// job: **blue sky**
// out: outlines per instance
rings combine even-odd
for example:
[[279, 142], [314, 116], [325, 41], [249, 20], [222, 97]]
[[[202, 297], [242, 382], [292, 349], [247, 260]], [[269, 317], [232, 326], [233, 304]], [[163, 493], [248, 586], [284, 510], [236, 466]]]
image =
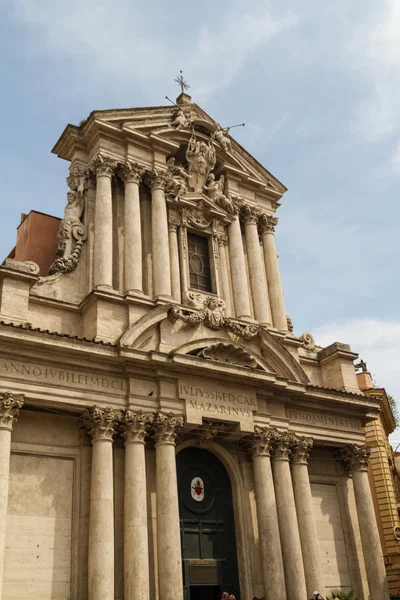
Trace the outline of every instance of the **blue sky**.
[[400, 359], [399, 273], [400, 107], [400, 2], [396, 0], [338, 0], [329, 3], [318, 0], [223, 0], [198, 3], [125, 0], [72, 0], [62, 3], [51, 0], [2, 0], [0, 7], [0, 62], [2, 123], [0, 150], [2, 173], [0, 258], [5, 257], [13, 246], [20, 213], [34, 209], [61, 216], [65, 202], [67, 163], [49, 153], [67, 123], [77, 123], [94, 109], [162, 105], [166, 94], [173, 98], [179, 92], [173, 80], [181, 68], [188, 79], [193, 100], [224, 125], [246, 121], [246, 126], [232, 131], [237, 140], [290, 189], [282, 199], [276, 236], [287, 309], [297, 332], [312, 331], [318, 343], [347, 342], [366, 361], [376, 381], [400, 400], [398, 366]]

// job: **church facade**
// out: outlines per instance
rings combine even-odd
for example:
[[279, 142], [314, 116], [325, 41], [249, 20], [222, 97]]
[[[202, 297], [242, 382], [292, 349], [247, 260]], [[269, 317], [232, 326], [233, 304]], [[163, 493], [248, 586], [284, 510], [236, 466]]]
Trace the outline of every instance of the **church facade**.
[[[42, 215], [36, 228], [28, 218], [20, 226], [17, 247], [0, 269], [0, 597], [4, 600], [217, 600], [224, 591], [240, 600], [307, 600], [317, 589], [323, 597], [332, 589], [353, 590], [360, 600], [388, 598], [385, 571], [367, 473], [369, 454], [362, 428], [379, 414], [379, 400], [360, 393], [353, 364], [356, 356], [345, 343], [319, 348], [309, 332], [297, 337], [286, 314], [274, 236], [277, 208], [286, 188], [239, 145], [225, 130], [182, 92], [175, 106], [95, 111], [79, 127], [68, 124], [52, 152], [70, 163], [66, 212], [59, 223]], [[54, 251], [49, 259], [46, 230]]]

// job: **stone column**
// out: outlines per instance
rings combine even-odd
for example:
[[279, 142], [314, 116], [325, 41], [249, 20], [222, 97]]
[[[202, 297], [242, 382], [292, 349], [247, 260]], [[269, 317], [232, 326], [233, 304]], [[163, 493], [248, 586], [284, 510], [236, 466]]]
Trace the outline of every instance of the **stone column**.
[[312, 447], [313, 443], [311, 439], [303, 438], [298, 438], [293, 446], [291, 456], [293, 489], [296, 507], [304, 567], [307, 591], [307, 597], [312, 597], [313, 591], [318, 590], [322, 596], [325, 596], [325, 590], [324, 581], [320, 559], [319, 543], [314, 515], [313, 502], [308, 471], [308, 462], [309, 452]]
[[116, 162], [105, 156], [99, 155], [93, 162], [90, 169], [96, 173], [96, 193], [94, 239], [94, 287], [99, 288], [112, 289], [113, 285], [113, 236], [112, 213], [112, 195], [111, 180], [116, 166]]
[[289, 463], [290, 447], [294, 439], [287, 433], [276, 437], [272, 458], [272, 466], [280, 534], [285, 576], [287, 597], [293, 600], [304, 600], [307, 596], [301, 547], [298, 524]]
[[260, 324], [272, 324], [269, 312], [268, 299], [268, 294], [265, 283], [264, 274], [264, 269], [260, 249], [260, 244], [257, 225], [258, 221], [258, 216], [256, 210], [248, 205], [244, 205], [243, 209], [244, 217], [245, 234], [249, 269], [250, 280], [255, 318]]
[[269, 296], [272, 315], [273, 326], [279, 330], [287, 331], [287, 323], [282, 286], [280, 278], [280, 274], [274, 236], [275, 227], [279, 220], [269, 215], [263, 214], [260, 220], [261, 231], [263, 246]]
[[143, 414], [139, 410], [136, 414], [129, 410], [124, 410], [121, 417], [125, 442], [125, 479], [124, 502], [124, 600], [149, 600], [149, 566], [148, 543], [147, 507], [145, 452], [145, 438], [153, 416]]
[[169, 247], [169, 238], [167, 212], [165, 193], [165, 176], [153, 173], [151, 179], [152, 201], [152, 250], [153, 272], [153, 294], [155, 299], [159, 299], [171, 301], [171, 277]]
[[223, 297], [226, 305], [226, 309], [225, 311], [227, 316], [232, 316], [230, 285], [229, 277], [227, 256], [226, 254], [227, 236], [224, 234], [219, 234], [217, 239], [218, 239], [219, 248], [220, 268]]
[[242, 235], [240, 225], [239, 216], [235, 216], [228, 229], [232, 285], [235, 310], [235, 316], [239, 318], [250, 319], [251, 315], [245, 259], [244, 255]]
[[352, 445], [341, 450], [341, 455], [348, 472], [352, 474], [361, 539], [369, 589], [371, 599], [375, 598], [385, 600], [389, 598], [385, 567], [383, 558], [382, 551], [368, 475], [368, 469], [370, 450], [366, 445]]
[[114, 528], [113, 469], [113, 438], [116, 418], [112, 409], [108, 407], [101, 409], [95, 407], [85, 412], [82, 418], [82, 425], [89, 433], [92, 439], [92, 456], [90, 502], [88, 575], [88, 594], [89, 600], [114, 600]]
[[271, 468], [270, 453], [273, 434], [269, 429], [256, 427], [254, 436], [252, 440], [253, 464], [260, 547], [262, 560], [262, 568], [264, 580], [264, 593], [266, 600], [287, 600], [281, 547], [274, 487]]
[[139, 188], [140, 181], [144, 171], [137, 164], [133, 164], [127, 161], [121, 173], [123, 179], [125, 183], [125, 200], [124, 223], [124, 288], [125, 292], [131, 292], [143, 294], [142, 261], [142, 239]]
[[23, 404], [23, 395], [6, 392], [0, 394], [0, 600], [2, 599], [3, 581], [3, 576], [5, 553], [5, 544], [8, 500], [9, 478], [11, 447], [11, 435], [14, 421], [18, 418], [19, 411]]
[[158, 560], [159, 582], [159, 590], [160, 600], [183, 600], [183, 590], [181, 556], [180, 530], [178, 496], [175, 450], [176, 430], [183, 425], [183, 418], [177, 418], [171, 413], [165, 415], [157, 413], [154, 420], [155, 433], [156, 465], [157, 529]]
[[169, 249], [171, 265], [171, 289], [173, 300], [178, 303], [181, 303], [181, 283], [180, 272], [179, 255], [177, 234], [178, 224], [173, 218], [169, 218], [168, 226], [169, 234]]

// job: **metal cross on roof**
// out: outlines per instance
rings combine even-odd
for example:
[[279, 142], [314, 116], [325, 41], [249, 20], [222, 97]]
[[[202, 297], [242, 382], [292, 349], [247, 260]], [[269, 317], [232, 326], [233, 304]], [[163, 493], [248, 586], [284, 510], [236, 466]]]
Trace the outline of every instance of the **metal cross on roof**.
[[180, 75], [175, 78], [174, 81], [180, 85], [181, 89], [181, 93], [185, 93], [183, 92], [191, 87], [185, 82], [185, 81], [183, 77], [183, 73], [181, 69], [180, 71]]

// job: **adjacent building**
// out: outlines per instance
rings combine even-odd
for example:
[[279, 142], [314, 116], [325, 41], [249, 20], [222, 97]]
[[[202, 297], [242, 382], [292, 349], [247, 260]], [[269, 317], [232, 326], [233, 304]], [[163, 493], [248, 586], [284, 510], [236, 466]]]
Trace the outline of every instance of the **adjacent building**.
[[3, 600], [115, 600], [218, 600], [224, 590], [241, 600], [264, 596], [267, 600], [307, 600], [315, 589], [324, 595], [332, 589], [353, 590], [360, 600], [388, 598], [386, 576], [368, 474], [369, 453], [363, 428], [379, 415], [380, 401], [360, 392], [353, 363], [356, 356], [343, 342], [319, 348], [310, 333], [296, 335], [286, 313], [275, 244], [276, 212], [286, 188], [184, 92], [173, 106], [94, 111], [81, 126], [68, 125], [52, 150], [69, 165], [67, 204], [61, 221], [33, 211], [20, 222], [16, 247], [0, 269], [0, 582]]

